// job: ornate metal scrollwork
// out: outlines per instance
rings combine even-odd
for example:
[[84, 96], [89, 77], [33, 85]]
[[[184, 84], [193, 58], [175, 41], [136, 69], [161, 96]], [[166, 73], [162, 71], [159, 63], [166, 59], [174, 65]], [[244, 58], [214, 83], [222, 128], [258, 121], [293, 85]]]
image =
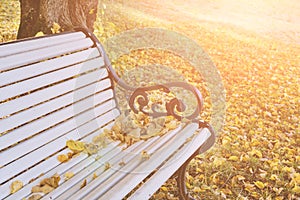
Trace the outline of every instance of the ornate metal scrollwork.
[[[203, 105], [203, 101], [202, 96], [199, 90], [195, 87], [184, 82], [173, 82], [162, 85], [158, 85], [138, 88], [134, 90], [132, 94], [129, 99], [129, 105], [132, 110], [136, 113], [141, 112], [150, 116], [156, 117], [165, 116], [174, 116], [176, 119], [181, 120], [184, 118], [190, 119], [194, 119], [199, 115], [202, 110]], [[197, 100], [197, 105], [193, 113], [187, 116], [183, 115], [184, 111], [185, 111], [187, 106], [182, 101], [175, 97], [169, 101], [164, 104], [166, 112], [162, 112], [157, 110], [157, 105], [158, 104], [154, 103], [149, 110], [149, 103], [150, 103], [147, 92], [158, 90], [165, 93], [170, 93], [172, 87], [177, 87], [185, 89], [193, 93]], [[148, 107], [148, 109], [145, 108]]]

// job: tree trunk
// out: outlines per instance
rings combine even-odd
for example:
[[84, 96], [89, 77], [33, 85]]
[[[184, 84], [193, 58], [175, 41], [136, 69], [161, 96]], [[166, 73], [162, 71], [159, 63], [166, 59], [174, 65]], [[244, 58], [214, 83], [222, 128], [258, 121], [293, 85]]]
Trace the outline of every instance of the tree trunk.
[[23, 38], [30, 37], [34, 36], [37, 32], [41, 31], [45, 34], [50, 34], [54, 32], [51, 29], [56, 22], [60, 27], [60, 31], [66, 31], [71, 30], [75, 27], [83, 27], [87, 28], [91, 31], [94, 31], [93, 26], [96, 19], [98, 0], [36, 0], [20, 0], [21, 8], [21, 19], [17, 37], [18, 39]]

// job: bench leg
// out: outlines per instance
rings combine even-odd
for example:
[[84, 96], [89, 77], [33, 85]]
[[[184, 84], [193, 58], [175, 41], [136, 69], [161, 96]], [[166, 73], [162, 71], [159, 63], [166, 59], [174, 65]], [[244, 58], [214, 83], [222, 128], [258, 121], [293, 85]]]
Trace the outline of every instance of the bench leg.
[[177, 177], [176, 179], [178, 187], [179, 193], [179, 199], [182, 200], [194, 200], [189, 194], [186, 187], [186, 179], [185, 172], [186, 174], [186, 169], [191, 159], [190, 159], [186, 162], [185, 162], [177, 172]]
[[212, 134], [204, 144], [187, 160], [178, 170], [175, 174], [176, 175], [177, 175], [176, 179], [178, 187], [179, 193], [179, 199], [182, 200], [193, 200], [195, 199], [190, 196], [186, 187], [186, 177], [185, 175], [187, 167], [192, 159], [196, 156], [201, 153], [203, 153], [212, 147], [215, 142], [216, 139], [215, 134], [211, 127], [208, 127]]

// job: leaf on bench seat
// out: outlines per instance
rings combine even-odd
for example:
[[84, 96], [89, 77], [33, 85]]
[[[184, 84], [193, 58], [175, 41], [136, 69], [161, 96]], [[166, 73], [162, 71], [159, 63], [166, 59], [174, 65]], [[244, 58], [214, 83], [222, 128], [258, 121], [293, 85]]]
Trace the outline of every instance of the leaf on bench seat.
[[60, 177], [58, 174], [54, 174], [52, 177], [41, 180], [39, 184], [35, 186], [32, 187], [31, 192], [34, 194], [32, 195], [28, 198], [31, 199], [40, 199], [42, 196], [39, 194], [35, 194], [36, 193], [42, 193], [47, 194], [49, 193], [59, 186], [59, 182], [61, 178]]
[[87, 185], [87, 180], [85, 178], [80, 187], [80, 189], [81, 189]]
[[28, 199], [29, 200], [38, 200], [42, 198], [42, 195], [40, 194], [35, 194], [31, 195]]
[[92, 143], [88, 143], [84, 144], [84, 152], [88, 154], [89, 155], [95, 154], [97, 153], [99, 149], [98, 146]]
[[136, 113], [127, 110], [121, 114], [115, 121], [115, 123], [110, 130], [106, 129], [103, 132], [106, 136], [115, 141], [121, 141], [129, 146], [138, 141], [142, 140], [146, 140], [152, 137], [164, 135], [166, 133], [174, 129], [180, 125], [180, 122], [172, 116], [164, 116], [155, 118], [147, 115], [141, 112]]
[[84, 151], [85, 147], [84, 149], [84, 143], [80, 141], [69, 140], [66, 142], [66, 146], [75, 153], [78, 153]]
[[44, 185], [42, 186], [34, 186], [31, 190], [32, 193], [42, 193], [47, 194], [54, 190], [54, 188], [48, 185]]
[[10, 186], [10, 193], [12, 194], [16, 192], [22, 188], [23, 186], [23, 182], [22, 182], [18, 180], [15, 180], [17, 181], [12, 182]]
[[74, 173], [72, 172], [66, 172], [64, 175], [65, 180], [68, 180], [74, 176]]
[[150, 159], [150, 155], [146, 152], [148, 151], [143, 150], [141, 153], [141, 156], [143, 160], [147, 160]]
[[62, 163], [66, 162], [70, 159], [69, 158], [66, 154], [61, 154], [57, 156], [58, 161], [60, 161]]

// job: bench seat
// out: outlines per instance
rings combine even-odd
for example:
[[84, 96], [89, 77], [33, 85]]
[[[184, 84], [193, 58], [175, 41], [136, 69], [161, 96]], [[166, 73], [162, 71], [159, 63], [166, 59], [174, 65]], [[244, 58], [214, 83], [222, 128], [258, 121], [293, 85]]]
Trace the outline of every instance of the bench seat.
[[[30, 197], [32, 187], [39, 184], [42, 179], [58, 174], [61, 179], [57, 188], [48, 194], [41, 194], [44, 199], [148, 199], [167, 180], [175, 173], [202, 147], [208, 143], [214, 142], [214, 135], [210, 128], [200, 127], [197, 121], [183, 123], [175, 129], [162, 136], [157, 136], [147, 140], [142, 140], [128, 147], [120, 142], [107, 139], [109, 143], [95, 154], [91, 155], [81, 153], [63, 164], [56, 156], [70, 152], [66, 145], [66, 140], [78, 140], [86, 142], [92, 142], [93, 137], [103, 133], [103, 129], [110, 129], [113, 125], [115, 120], [120, 114], [114, 91], [114, 79], [111, 66], [107, 65], [105, 54], [98, 41], [93, 34], [87, 31], [75, 31], [36, 38], [21, 40], [0, 45], [0, 199], [21, 199]], [[17, 180], [23, 182], [23, 187], [11, 195], [10, 185]], [[67, 180], [63, 176], [68, 172], [73, 172], [74, 176]], [[148, 156], [142, 156], [145, 151]]]

